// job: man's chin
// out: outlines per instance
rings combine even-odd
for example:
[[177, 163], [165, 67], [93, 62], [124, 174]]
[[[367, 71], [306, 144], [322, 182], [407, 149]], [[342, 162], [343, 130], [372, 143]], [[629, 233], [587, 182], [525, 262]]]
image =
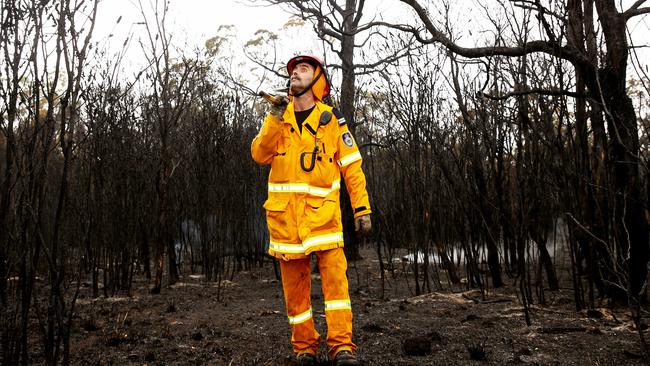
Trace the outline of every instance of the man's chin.
[[300, 93], [304, 91], [304, 88], [296, 86], [291, 86], [290, 88], [292, 95], [294, 95], [298, 93]]

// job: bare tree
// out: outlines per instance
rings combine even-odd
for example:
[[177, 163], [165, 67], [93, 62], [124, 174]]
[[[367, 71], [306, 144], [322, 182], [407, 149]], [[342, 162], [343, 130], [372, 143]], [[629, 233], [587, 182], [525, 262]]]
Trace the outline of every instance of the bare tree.
[[[7, 118], [2, 118], [3, 134], [6, 138], [5, 165], [2, 195], [2, 247], [9, 250], [2, 253], [2, 262], [8, 265], [2, 269], [3, 286], [9, 273], [19, 276], [17, 297], [2, 303], [9, 317], [13, 315], [14, 329], [2, 335], [13, 339], [3, 339], [3, 361], [9, 364], [26, 364], [30, 362], [28, 351], [28, 332], [32, 310], [38, 314], [43, 340], [43, 353], [47, 364], [69, 363], [69, 338], [79, 281], [78, 263], [69, 254], [76, 250], [70, 243], [68, 228], [73, 226], [67, 218], [70, 172], [74, 150], [77, 145], [80, 107], [84, 100], [84, 75], [96, 15], [97, 1], [62, 1], [53, 2], [2, 2], [3, 33], [2, 42], [3, 62], [7, 72], [7, 85], [1, 89], [8, 98], [6, 104]], [[47, 298], [32, 302], [34, 293], [40, 293], [34, 279], [41, 268], [47, 268]], [[55, 31], [51, 38], [44, 33], [47, 26], [54, 26]], [[70, 286], [74, 278], [77, 286]], [[66, 82], [63, 86], [63, 74]]]
[[[50, 246], [46, 254], [50, 269], [50, 297], [48, 307], [48, 320], [45, 346], [47, 363], [56, 364], [59, 360], [61, 343], [63, 347], [62, 354], [64, 365], [69, 363], [70, 347], [70, 330], [76, 299], [79, 293], [80, 279], [79, 267], [77, 267], [75, 292], [67, 305], [62, 286], [63, 286], [68, 268], [66, 249], [66, 239], [64, 235], [64, 217], [67, 206], [72, 155], [78, 128], [79, 114], [85, 88], [82, 84], [84, 77], [83, 71], [86, 66], [91, 37], [93, 32], [97, 11], [98, 0], [87, 3], [83, 0], [77, 1], [64, 0], [59, 3], [57, 29], [57, 55], [63, 54], [63, 64], [65, 68], [67, 84], [60, 98], [59, 114], [58, 143], [62, 152], [62, 167]], [[87, 10], [87, 5], [91, 5], [89, 13], [83, 17], [79, 17], [79, 11]]]
[[[613, 183], [615, 207], [613, 216], [614, 228], [613, 236], [620, 253], [629, 253], [629, 257], [616, 259], [624, 261], [629, 272], [629, 290], [632, 298], [638, 298], [641, 294], [647, 273], [648, 251], [648, 226], [644, 219], [644, 209], [640, 186], [639, 165], [639, 144], [636, 114], [626, 90], [626, 82], [629, 44], [626, 34], [626, 22], [636, 16], [649, 13], [650, 9], [642, 7], [644, 0], [637, 1], [629, 8], [619, 12], [613, 0], [595, 1], [574, 1], [566, 6], [570, 9], [580, 9], [588, 15], [595, 5], [598, 17], [593, 20], [599, 24], [607, 48], [600, 60], [595, 60], [586, 51], [586, 44], [592, 41], [594, 25], [590, 24], [586, 27], [580, 11], [569, 11], [561, 15], [550, 11], [539, 1], [513, 1], [518, 5], [535, 10], [540, 23], [545, 32], [545, 39], [527, 41], [523, 44], [515, 46], [490, 46], [469, 48], [458, 45], [437, 27], [422, 2], [415, 0], [400, 0], [415, 11], [425, 28], [427, 36], [410, 26], [396, 25], [392, 27], [411, 33], [423, 44], [438, 43], [454, 53], [467, 58], [488, 58], [496, 55], [519, 57], [533, 53], [542, 53], [567, 61], [575, 67], [580, 78], [585, 84], [589, 96], [602, 104], [610, 140], [608, 155]], [[571, 29], [553, 29], [549, 24], [553, 18]], [[570, 38], [566, 36], [571, 30], [582, 30], [576, 40], [575, 31]], [[575, 95], [568, 91], [563, 91], [567, 95]]]
[[155, 130], [158, 135], [159, 159], [158, 170], [156, 178], [157, 206], [157, 213], [156, 234], [154, 243], [155, 267], [155, 277], [152, 292], [158, 294], [161, 290], [165, 251], [167, 252], [170, 284], [175, 283], [179, 278], [176, 262], [171, 230], [169, 199], [169, 184], [178, 163], [175, 159], [172, 143], [180, 120], [191, 97], [191, 93], [188, 89], [188, 85], [195, 75], [197, 68], [194, 60], [183, 58], [177, 61], [172, 54], [173, 48], [171, 41], [171, 36], [166, 29], [166, 19], [168, 12], [168, 3], [156, 1], [152, 6], [155, 14], [154, 19], [148, 19], [141, 1], [139, 4], [147, 35], [146, 46], [141, 40], [141, 45], [148, 62], [153, 67], [148, 72], [147, 78], [151, 83], [150, 87], [152, 94], [145, 106], [150, 114]]

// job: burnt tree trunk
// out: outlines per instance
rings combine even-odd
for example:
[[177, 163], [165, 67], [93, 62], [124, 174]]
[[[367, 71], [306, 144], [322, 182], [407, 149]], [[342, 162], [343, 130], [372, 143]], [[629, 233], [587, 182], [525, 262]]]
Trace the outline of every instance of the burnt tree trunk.
[[[614, 242], [618, 266], [613, 270], [629, 280], [619, 281], [618, 285], [628, 285], [627, 294], [610, 294], [613, 298], [628, 295], [632, 298], [646, 297], [641, 292], [646, 279], [649, 255], [648, 238], [648, 224], [645, 218], [645, 203], [641, 196], [639, 168], [639, 140], [636, 114], [631, 100], [626, 91], [626, 70], [629, 49], [626, 22], [633, 17], [648, 13], [649, 8], [639, 8], [644, 1], [638, 1], [624, 12], [618, 12], [615, 0], [584, 0], [574, 6], [581, 6], [587, 18], [592, 19], [591, 8], [595, 5], [598, 23], [606, 44], [601, 60], [597, 62], [581, 47], [563, 43], [550, 26], [540, 5], [538, 18], [545, 28], [547, 39], [531, 41], [527, 40], [522, 44], [512, 47], [499, 46], [468, 48], [460, 46], [439, 29], [431, 19], [428, 11], [416, 0], [400, 0], [415, 11], [430, 35], [428, 39], [423, 38], [418, 29], [407, 27], [399, 28], [414, 34], [421, 43], [442, 43], [450, 52], [470, 58], [483, 58], [498, 55], [509, 57], [520, 57], [532, 53], [542, 53], [571, 62], [586, 84], [590, 97], [602, 104], [608, 131], [611, 141], [607, 149], [608, 169], [612, 180], [613, 204], [613, 213], [608, 221], [613, 227], [613, 233], [607, 238]], [[568, 24], [576, 21], [575, 15], [582, 12], [569, 11], [562, 21]], [[593, 33], [591, 24], [586, 33]]]
[[166, 245], [167, 233], [167, 203], [169, 169], [168, 167], [165, 135], [163, 138], [161, 156], [161, 160], [158, 173], [157, 184], [158, 207], [157, 210], [157, 220], [156, 237], [154, 243], [154, 253], [155, 257], [154, 262], [155, 271], [154, 286], [151, 291], [153, 294], [159, 294], [161, 290], [164, 267], [164, 254]]
[[648, 238], [648, 227], [645, 217], [644, 203], [641, 197], [639, 167], [639, 140], [636, 114], [631, 100], [626, 91], [626, 74], [628, 54], [628, 46], [625, 15], [618, 12], [614, 0], [603, 0], [595, 3], [605, 39], [607, 51], [603, 68], [590, 80], [590, 90], [596, 95], [600, 96], [604, 104], [607, 127], [611, 141], [607, 152], [612, 171], [613, 188], [615, 193], [613, 224], [614, 236], [621, 258], [615, 258], [621, 263], [626, 264], [629, 275], [629, 295], [635, 299], [641, 297], [647, 273], [647, 265], [649, 257]]
[[[358, 22], [355, 23], [356, 7], [356, 0], [346, 0], [345, 16], [343, 24], [343, 28], [344, 32], [341, 36], [341, 49], [338, 53], [342, 63], [341, 95], [340, 96], [340, 108], [345, 118], [352, 133], [356, 132], [354, 107], [355, 95], [355, 87], [356, 79], [354, 63], [355, 33]], [[362, 258], [359, 252], [360, 239], [355, 235], [353, 212], [347, 188], [343, 183], [340, 197], [342, 208], [342, 217], [344, 228], [345, 252], [348, 260], [357, 260]]]

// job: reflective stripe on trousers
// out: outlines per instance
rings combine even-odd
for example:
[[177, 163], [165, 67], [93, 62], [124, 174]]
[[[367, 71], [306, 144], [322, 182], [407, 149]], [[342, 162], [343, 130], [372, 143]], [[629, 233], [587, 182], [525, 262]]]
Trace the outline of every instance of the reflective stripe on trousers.
[[295, 316], [288, 316], [289, 322], [291, 324], [299, 324], [304, 322], [312, 318], [312, 310], [310, 307], [308, 310], [303, 313], [299, 314]]
[[325, 311], [340, 310], [351, 310], [351, 303], [349, 299], [345, 300], [337, 300], [325, 301]]

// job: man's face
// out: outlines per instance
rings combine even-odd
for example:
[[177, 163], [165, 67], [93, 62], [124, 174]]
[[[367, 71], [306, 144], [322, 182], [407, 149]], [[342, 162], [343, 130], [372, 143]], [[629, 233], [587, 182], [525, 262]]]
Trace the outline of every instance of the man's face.
[[290, 86], [293, 93], [300, 93], [312, 82], [314, 74], [314, 67], [308, 63], [304, 62], [300, 62], [294, 67], [290, 76]]

